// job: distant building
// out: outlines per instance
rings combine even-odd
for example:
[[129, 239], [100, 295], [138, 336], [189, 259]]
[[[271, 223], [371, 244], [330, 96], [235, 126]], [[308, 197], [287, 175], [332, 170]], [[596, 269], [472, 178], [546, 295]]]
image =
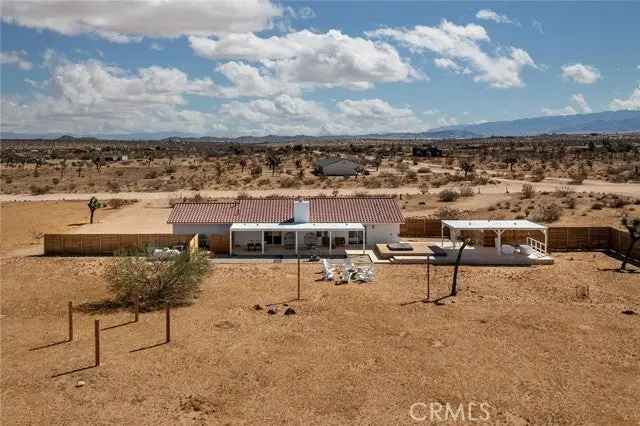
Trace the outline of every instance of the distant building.
[[314, 166], [314, 170], [316, 174], [324, 176], [356, 176], [363, 167], [357, 162], [343, 158], [325, 158], [317, 161]]
[[412, 155], [415, 157], [443, 157], [443, 151], [437, 147], [427, 146], [413, 146], [412, 149]]

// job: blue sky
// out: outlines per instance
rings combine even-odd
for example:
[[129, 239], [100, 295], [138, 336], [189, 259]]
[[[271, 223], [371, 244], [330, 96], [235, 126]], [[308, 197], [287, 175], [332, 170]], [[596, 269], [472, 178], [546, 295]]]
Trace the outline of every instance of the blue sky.
[[424, 130], [450, 124], [503, 120], [544, 115], [584, 113], [615, 109], [640, 109], [640, 24], [640, 3], [590, 2], [471, 2], [274, 2], [266, 0], [179, 2], [150, 0], [133, 2], [70, 2], [28, 3], [7, 1], [3, 3], [1, 74], [3, 131], [31, 133], [109, 134], [155, 132], [173, 132], [227, 136], [246, 134], [334, 134]]

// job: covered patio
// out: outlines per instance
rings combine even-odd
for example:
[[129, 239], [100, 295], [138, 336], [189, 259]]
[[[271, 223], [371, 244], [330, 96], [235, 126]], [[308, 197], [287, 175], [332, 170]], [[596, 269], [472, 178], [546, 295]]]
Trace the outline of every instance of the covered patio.
[[[483, 234], [486, 230], [495, 233], [494, 245], [498, 255], [504, 254], [506, 248], [502, 240], [503, 233], [509, 231], [534, 231], [541, 232], [544, 237], [544, 241], [540, 241], [527, 235], [525, 243], [517, 245], [527, 247], [543, 256], [547, 255], [548, 232], [546, 226], [526, 220], [443, 220], [441, 224], [441, 240], [442, 246], [444, 246], [445, 236], [445, 228], [449, 228], [449, 238], [452, 244], [452, 248], [456, 248], [458, 237], [464, 234], [477, 233]], [[513, 247], [508, 245], [508, 252]]]
[[301, 223], [233, 223], [229, 230], [229, 254], [246, 256], [265, 255], [279, 256], [296, 255], [312, 255], [312, 254], [333, 256], [346, 254], [346, 250], [361, 249], [364, 253], [366, 241], [366, 228], [360, 223], [315, 223], [303, 222]]

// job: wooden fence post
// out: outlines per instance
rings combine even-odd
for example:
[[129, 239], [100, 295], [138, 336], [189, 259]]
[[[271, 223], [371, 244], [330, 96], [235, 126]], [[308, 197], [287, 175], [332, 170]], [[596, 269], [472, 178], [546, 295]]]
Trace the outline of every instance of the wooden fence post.
[[170, 304], [168, 301], [165, 305], [165, 311], [166, 339], [166, 343], [169, 343], [171, 339], [171, 333], [170, 312]]
[[68, 340], [69, 342], [73, 341], [73, 315], [72, 308], [73, 310], [73, 305], [71, 301], [69, 301], [68, 304]]
[[139, 295], [137, 298], [136, 296], [135, 305], [134, 322], [138, 322], [139, 318], [140, 301], [141, 297]]
[[96, 367], [100, 365], [100, 320], [95, 319], [94, 324], [94, 338], [95, 360], [95, 365]]

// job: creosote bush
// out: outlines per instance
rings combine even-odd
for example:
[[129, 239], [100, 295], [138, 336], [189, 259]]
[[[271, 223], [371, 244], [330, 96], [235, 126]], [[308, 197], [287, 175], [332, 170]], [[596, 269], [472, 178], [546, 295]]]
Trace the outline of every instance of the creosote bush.
[[444, 189], [438, 193], [438, 197], [440, 201], [447, 202], [451, 202], [455, 201], [459, 198], [460, 194], [457, 191], [449, 189]]
[[200, 289], [200, 283], [206, 274], [209, 266], [207, 256], [203, 253], [195, 253], [190, 255], [186, 252], [179, 255], [165, 259], [157, 259], [151, 260], [145, 257], [119, 257], [105, 269], [105, 278], [109, 285], [109, 289], [113, 296], [113, 303], [123, 307], [129, 306], [135, 303], [136, 298], [141, 297], [141, 310], [151, 310], [161, 308], [166, 301], [175, 306], [190, 304], [198, 296]]

